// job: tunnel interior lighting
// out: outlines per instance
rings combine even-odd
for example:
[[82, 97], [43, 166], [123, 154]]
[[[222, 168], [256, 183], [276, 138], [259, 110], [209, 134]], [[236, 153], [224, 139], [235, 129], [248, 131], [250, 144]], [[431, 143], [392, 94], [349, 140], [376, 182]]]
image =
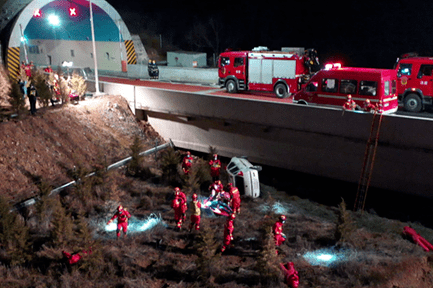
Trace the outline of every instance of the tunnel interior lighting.
[[48, 19], [49, 23], [53, 26], [59, 26], [60, 24], [60, 20], [58, 16], [54, 14], [50, 14], [52, 15], [49, 15], [47, 19]]

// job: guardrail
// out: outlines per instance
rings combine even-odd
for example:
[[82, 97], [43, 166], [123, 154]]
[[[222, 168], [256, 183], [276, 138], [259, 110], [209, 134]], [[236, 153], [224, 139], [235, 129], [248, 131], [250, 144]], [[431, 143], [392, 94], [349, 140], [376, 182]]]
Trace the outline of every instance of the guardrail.
[[[169, 147], [174, 147], [173, 143], [170, 138], [167, 143], [160, 145], [148, 150], [139, 153], [140, 156], [146, 156], [159, 151], [165, 149]], [[14, 209], [21, 209], [35, 204], [39, 199], [38, 195], [35, 197], [31, 198], [17, 204], [16, 204]], [[131, 161], [132, 157], [128, 157], [124, 159], [110, 165], [105, 169], [109, 170], [119, 168], [125, 165]], [[74, 185], [77, 181], [71, 181], [50, 191], [49, 196], [57, 194], [68, 187]], [[95, 175], [95, 171], [85, 176], [86, 177], [91, 177]]]

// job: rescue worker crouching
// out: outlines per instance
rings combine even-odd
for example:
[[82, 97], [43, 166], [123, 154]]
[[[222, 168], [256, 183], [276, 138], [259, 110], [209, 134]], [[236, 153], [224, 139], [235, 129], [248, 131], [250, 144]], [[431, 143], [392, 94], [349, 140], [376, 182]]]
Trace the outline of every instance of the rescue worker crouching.
[[353, 100], [351, 95], [348, 95], [346, 101], [343, 105], [343, 110], [359, 110], [359, 107], [354, 100]]
[[286, 264], [280, 263], [280, 267], [284, 275], [285, 281], [288, 286], [292, 288], [298, 288], [299, 286], [299, 280], [298, 271], [295, 269], [294, 264], [293, 262], [287, 262]]
[[91, 254], [92, 254], [92, 249], [90, 246], [89, 250], [82, 250], [82, 252], [74, 253], [73, 254], [69, 253], [64, 250], [62, 251], [63, 261], [67, 266], [70, 273], [72, 268], [71, 266], [77, 263], [83, 259], [85, 257]]
[[373, 112], [377, 110], [378, 110], [378, 105], [375, 105], [371, 103], [370, 99], [366, 99], [364, 103], [363, 108], [364, 112]]
[[118, 240], [120, 236], [120, 231], [123, 230], [124, 237], [126, 238], [127, 228], [128, 224], [128, 220], [131, 216], [131, 215], [122, 205], [118, 205], [117, 211], [113, 216], [107, 223], [108, 226], [113, 220], [117, 218], [117, 229], [116, 233]]

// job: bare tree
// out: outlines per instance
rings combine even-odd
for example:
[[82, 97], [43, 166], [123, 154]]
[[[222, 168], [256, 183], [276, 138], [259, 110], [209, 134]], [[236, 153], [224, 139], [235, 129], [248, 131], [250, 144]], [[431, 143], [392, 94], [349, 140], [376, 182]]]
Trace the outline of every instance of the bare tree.
[[186, 37], [189, 42], [190, 47], [194, 50], [200, 50], [207, 47], [212, 49], [214, 53], [219, 54], [221, 51], [221, 42], [224, 36], [223, 32], [224, 28], [222, 22], [214, 18], [209, 18], [209, 20], [205, 23], [197, 21], [198, 22], [194, 26], [189, 32]]

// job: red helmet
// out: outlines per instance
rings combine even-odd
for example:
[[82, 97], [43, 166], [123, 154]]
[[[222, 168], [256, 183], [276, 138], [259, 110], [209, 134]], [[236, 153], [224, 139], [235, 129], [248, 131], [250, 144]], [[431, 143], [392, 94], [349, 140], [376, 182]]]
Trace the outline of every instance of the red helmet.
[[234, 213], [229, 216], [229, 220], [233, 220], [237, 217], [236, 216]]
[[233, 185], [230, 181], [227, 185], [230, 187], [234, 186]]
[[180, 188], [179, 187], [175, 187], [174, 190], [175, 193], [180, 192]]
[[194, 193], [192, 196], [192, 198], [194, 201], [197, 200], [197, 194]]
[[117, 209], [120, 213], [123, 209], [123, 206], [121, 205], [119, 205]]
[[217, 160], [218, 156], [217, 154], [213, 154], [214, 160]]
[[286, 217], [285, 215], [281, 215], [279, 219], [282, 223], [285, 223]]

